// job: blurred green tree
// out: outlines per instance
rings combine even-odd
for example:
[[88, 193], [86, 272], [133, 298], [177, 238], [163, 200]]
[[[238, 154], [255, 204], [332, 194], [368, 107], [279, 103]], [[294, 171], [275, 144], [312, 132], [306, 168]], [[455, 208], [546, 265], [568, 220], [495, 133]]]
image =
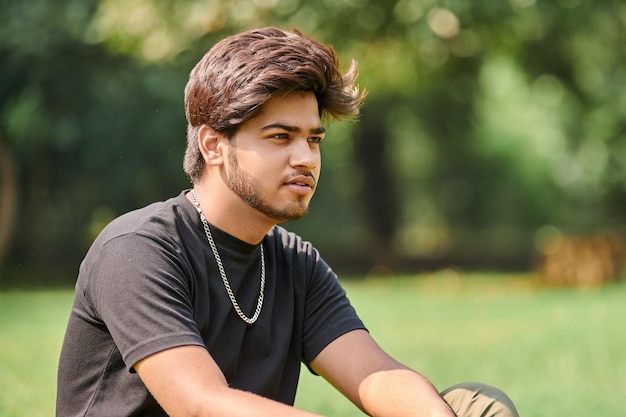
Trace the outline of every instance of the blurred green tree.
[[[289, 226], [315, 242], [329, 258], [357, 259], [362, 267], [413, 259], [465, 263], [480, 266], [523, 266], [546, 229], [581, 233], [624, 225], [626, 193], [626, 96], [619, 91], [626, 79], [625, 38], [626, 6], [617, 0], [599, 3], [588, 0], [514, 0], [492, 3], [451, 0], [313, 0], [257, 0], [103, 1], [63, 0], [52, 5], [43, 0], [0, 3], [0, 158], [3, 162], [0, 213], [0, 262], [9, 224], [14, 224], [10, 263], [60, 264], [77, 262], [98, 229], [116, 214], [177, 192], [186, 182], [179, 165], [185, 143], [182, 92], [188, 70], [219, 37], [251, 27], [269, 25], [294, 27], [334, 45], [342, 57], [359, 59], [362, 84], [371, 91], [360, 122], [333, 126], [324, 150], [325, 169], [311, 215]], [[20, 209], [10, 210], [8, 201], [16, 201]], [[16, 222], [7, 220], [11, 212], [16, 213]]]
[[[3, 230], [13, 229], [9, 263], [16, 265], [31, 265], [43, 271], [55, 266], [76, 265], [100, 225], [115, 215], [143, 204], [165, 190], [178, 190], [184, 177], [180, 169], [181, 148], [174, 146], [171, 138], [184, 132], [180, 95], [185, 77], [169, 68], [144, 64], [131, 57], [113, 53], [101, 44], [90, 42], [86, 35], [97, 6], [95, 2], [69, 0], [59, 4], [33, 0], [25, 2], [3, 2], [1, 15], [6, 17], [2, 25], [0, 51], [2, 90], [0, 96], [2, 155], [14, 168], [11, 175], [3, 175], [2, 201], [14, 200], [18, 210], [7, 207], [4, 212], [17, 214], [12, 219], [6, 216]], [[13, 192], [17, 198], [9, 198]]]

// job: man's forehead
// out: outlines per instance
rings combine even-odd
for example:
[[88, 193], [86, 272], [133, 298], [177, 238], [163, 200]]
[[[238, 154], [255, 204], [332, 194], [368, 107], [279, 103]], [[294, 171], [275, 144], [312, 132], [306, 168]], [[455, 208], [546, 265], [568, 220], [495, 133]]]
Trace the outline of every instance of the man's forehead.
[[290, 131], [301, 131], [305, 130], [323, 134], [325, 130], [321, 123], [317, 99], [312, 92], [294, 92], [283, 95], [273, 97], [266, 101], [261, 107], [258, 113], [253, 118], [249, 120], [249, 124], [263, 130], [268, 130], [274, 128], [280, 128]]

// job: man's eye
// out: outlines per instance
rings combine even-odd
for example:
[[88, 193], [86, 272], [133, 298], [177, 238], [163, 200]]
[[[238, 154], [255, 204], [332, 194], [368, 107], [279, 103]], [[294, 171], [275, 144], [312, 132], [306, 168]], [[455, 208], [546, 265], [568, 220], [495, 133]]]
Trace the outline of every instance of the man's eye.
[[324, 139], [323, 137], [311, 137], [307, 140], [312, 143], [317, 143], [317, 144], [321, 143]]
[[288, 134], [282, 133], [278, 134], [277, 134], [270, 136], [274, 139], [289, 139]]

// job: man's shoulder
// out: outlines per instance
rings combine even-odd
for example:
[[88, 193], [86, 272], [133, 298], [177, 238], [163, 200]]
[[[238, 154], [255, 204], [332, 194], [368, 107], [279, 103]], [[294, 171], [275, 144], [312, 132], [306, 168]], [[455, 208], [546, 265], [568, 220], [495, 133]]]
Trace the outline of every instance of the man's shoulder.
[[184, 204], [184, 196], [181, 194], [177, 196], [163, 201], [154, 202], [144, 207], [138, 208], [123, 214], [113, 220], [103, 228], [95, 242], [102, 244], [113, 239], [123, 236], [130, 235], [157, 236], [175, 236], [178, 232], [177, 224], [185, 211]]

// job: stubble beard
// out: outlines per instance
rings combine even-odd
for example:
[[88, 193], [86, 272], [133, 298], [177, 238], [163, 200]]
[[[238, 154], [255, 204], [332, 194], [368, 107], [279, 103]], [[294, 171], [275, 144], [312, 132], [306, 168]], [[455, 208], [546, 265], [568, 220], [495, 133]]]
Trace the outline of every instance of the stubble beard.
[[305, 216], [308, 212], [308, 202], [301, 198], [295, 202], [289, 203], [282, 207], [275, 206], [270, 201], [259, 194], [258, 190], [261, 189], [257, 179], [242, 169], [239, 165], [235, 146], [231, 146], [228, 154], [229, 166], [226, 173], [229, 189], [251, 207], [279, 223], [299, 219]]

